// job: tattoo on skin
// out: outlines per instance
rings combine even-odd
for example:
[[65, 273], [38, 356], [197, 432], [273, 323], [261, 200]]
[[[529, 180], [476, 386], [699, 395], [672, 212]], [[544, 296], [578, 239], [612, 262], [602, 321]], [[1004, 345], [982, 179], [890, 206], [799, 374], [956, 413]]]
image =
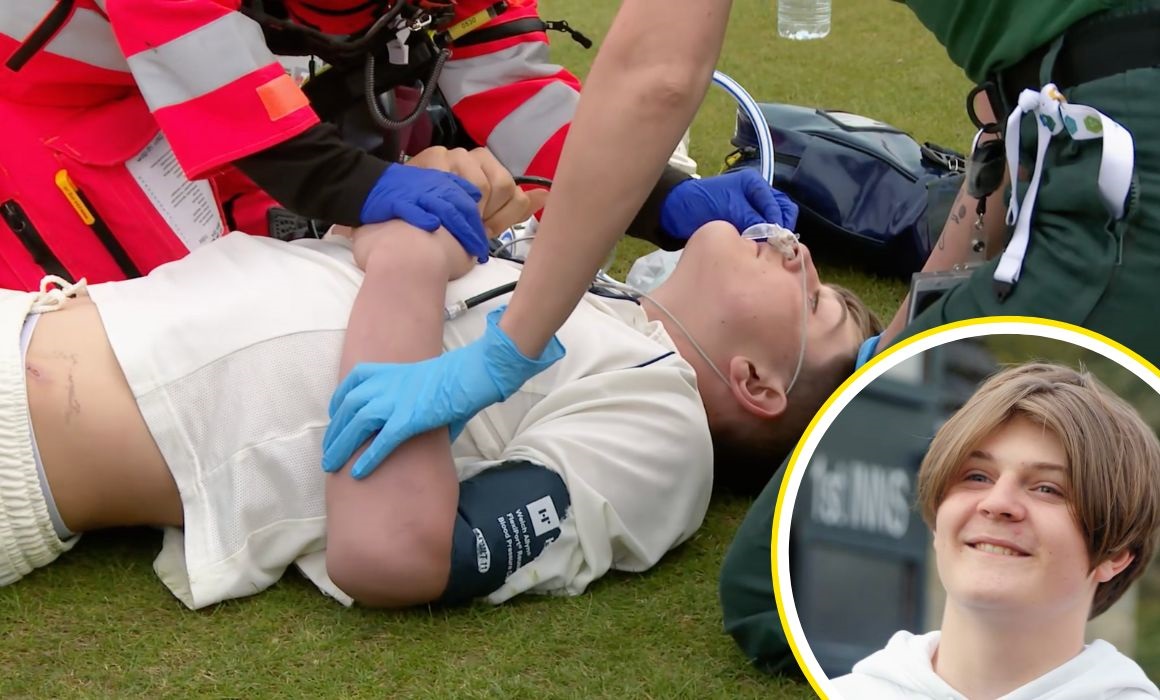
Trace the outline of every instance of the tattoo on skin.
[[74, 370], [77, 363], [77, 359], [75, 355], [69, 357], [71, 361], [67, 375], [68, 385], [68, 410], [65, 416], [66, 425], [71, 419], [74, 415], [79, 415], [81, 411], [81, 407], [76, 394], [76, 387], [74, 375]]
[[[966, 215], [966, 207], [962, 202], [964, 194], [961, 190], [956, 196], [951, 208], [951, 212], [949, 216], [949, 221], [955, 224], [960, 224]], [[939, 237], [938, 246], [939, 250], [944, 250], [946, 243], [946, 233], [945, 229]]]
[[[64, 416], [65, 424], [69, 423], [73, 416], [81, 414], [81, 405], [77, 393], [76, 381], [74, 373], [78, 363], [78, 356], [72, 353], [52, 352], [44, 356], [48, 358], [65, 361], [69, 364], [66, 373], [67, 408]], [[41, 380], [44, 374], [42, 370], [26, 362], [26, 372], [37, 380]]]

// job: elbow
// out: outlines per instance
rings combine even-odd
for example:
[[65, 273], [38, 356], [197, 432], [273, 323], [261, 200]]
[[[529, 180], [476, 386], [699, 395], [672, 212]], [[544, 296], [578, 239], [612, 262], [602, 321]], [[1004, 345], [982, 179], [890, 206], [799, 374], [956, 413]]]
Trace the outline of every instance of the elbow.
[[656, 73], [649, 81], [648, 87], [644, 92], [643, 98], [666, 110], [695, 110], [704, 99], [705, 92], [711, 79], [712, 71], [698, 66], [687, 66], [685, 71], [675, 71], [670, 68]]
[[450, 532], [441, 538], [434, 533], [409, 532], [392, 534], [386, 544], [381, 538], [370, 537], [364, 532], [353, 537], [328, 537], [326, 562], [328, 575], [337, 587], [363, 606], [377, 608], [400, 608], [432, 603], [441, 597], [449, 581], [451, 562], [451, 541]]
[[659, 50], [646, 42], [622, 46], [604, 45], [585, 85], [585, 91], [599, 78], [610, 82], [609, 94], [632, 95], [632, 103], [650, 110], [672, 110], [695, 111], [704, 99], [716, 64], [716, 55], [695, 48], [675, 54], [670, 50]]
[[675, 65], [642, 65], [622, 74], [623, 86], [617, 93], [635, 95], [634, 103], [649, 114], [664, 115], [695, 112], [703, 100], [712, 75], [712, 66], [705, 67], [692, 64]]

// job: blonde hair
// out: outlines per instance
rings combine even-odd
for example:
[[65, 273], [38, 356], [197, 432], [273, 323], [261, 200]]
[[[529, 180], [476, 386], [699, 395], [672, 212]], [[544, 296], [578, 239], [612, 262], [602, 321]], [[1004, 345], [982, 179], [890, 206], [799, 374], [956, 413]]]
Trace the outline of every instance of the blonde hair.
[[1087, 372], [1049, 363], [1030, 363], [1004, 369], [987, 380], [966, 403], [938, 430], [921, 465], [918, 481], [918, 503], [927, 525], [933, 528], [936, 513], [963, 462], [980, 441], [1017, 415], [1035, 421], [1054, 434], [1066, 452], [1070, 510], [1086, 541], [1091, 568], [1127, 550], [1134, 555], [1132, 562], [1112, 580], [1099, 585], [1094, 596], [1090, 617], [1098, 616], [1114, 603], [1144, 571], [1155, 550], [1160, 529], [1160, 443], [1152, 429], [1139, 417], [1135, 409]]

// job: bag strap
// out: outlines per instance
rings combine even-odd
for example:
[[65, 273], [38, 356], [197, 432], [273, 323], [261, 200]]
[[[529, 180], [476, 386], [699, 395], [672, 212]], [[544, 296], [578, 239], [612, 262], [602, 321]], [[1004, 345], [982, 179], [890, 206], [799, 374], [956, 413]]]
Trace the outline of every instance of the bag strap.
[[76, 0], [59, 0], [56, 4], [7, 60], [5, 64], [11, 71], [16, 72], [23, 68], [32, 57], [41, 50], [63, 26], [72, 13]]
[[566, 20], [552, 21], [545, 21], [537, 17], [532, 17], [512, 21], [501, 25], [474, 30], [460, 38], [452, 40], [455, 46], [460, 47], [476, 45], [530, 33], [548, 31], [557, 31], [569, 34], [573, 40], [580, 44], [585, 49], [591, 48], [593, 42], [583, 34], [570, 26]]

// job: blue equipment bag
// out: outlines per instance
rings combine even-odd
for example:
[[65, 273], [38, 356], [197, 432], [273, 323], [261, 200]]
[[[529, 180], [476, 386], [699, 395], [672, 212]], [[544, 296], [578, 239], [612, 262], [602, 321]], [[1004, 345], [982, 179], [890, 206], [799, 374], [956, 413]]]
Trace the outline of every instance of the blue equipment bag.
[[[965, 164], [962, 154], [928, 143], [920, 144], [908, 134], [883, 122], [854, 114], [775, 103], [759, 104], [769, 124], [775, 152], [774, 183], [801, 207], [796, 229], [812, 250], [841, 252], [866, 263], [873, 272], [906, 277], [921, 268], [938, 238], [962, 181]], [[757, 167], [757, 142], [751, 121], [739, 109], [732, 144], [738, 149], [727, 160], [727, 168]]]

